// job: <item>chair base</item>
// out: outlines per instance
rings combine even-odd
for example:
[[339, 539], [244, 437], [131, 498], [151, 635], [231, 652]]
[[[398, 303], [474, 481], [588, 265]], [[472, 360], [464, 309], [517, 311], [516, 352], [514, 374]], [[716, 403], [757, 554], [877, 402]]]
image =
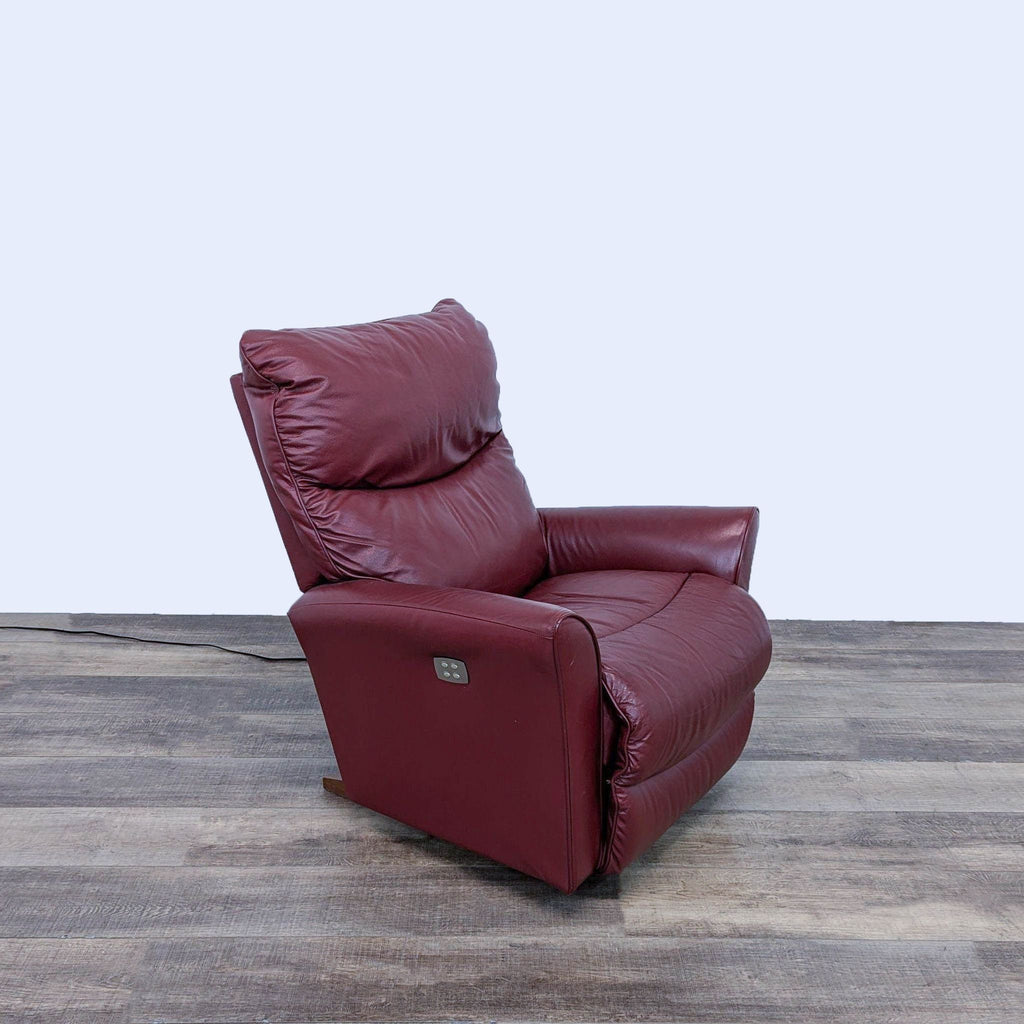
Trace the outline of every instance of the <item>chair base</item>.
[[333, 795], [349, 799], [343, 779], [337, 779], [330, 777], [322, 777], [322, 783], [323, 789]]

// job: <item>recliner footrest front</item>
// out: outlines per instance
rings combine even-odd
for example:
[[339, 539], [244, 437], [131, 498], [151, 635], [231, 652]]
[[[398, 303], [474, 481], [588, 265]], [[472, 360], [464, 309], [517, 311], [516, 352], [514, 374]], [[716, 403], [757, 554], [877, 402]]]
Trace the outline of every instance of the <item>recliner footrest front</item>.
[[726, 723], [698, 749], [673, 766], [641, 782], [625, 783], [611, 779], [608, 788], [608, 830], [597, 871], [602, 874], [617, 873], [643, 852], [687, 810], [700, 800], [722, 777], [740, 756], [749, 734], [754, 708], [754, 696], [750, 695]]

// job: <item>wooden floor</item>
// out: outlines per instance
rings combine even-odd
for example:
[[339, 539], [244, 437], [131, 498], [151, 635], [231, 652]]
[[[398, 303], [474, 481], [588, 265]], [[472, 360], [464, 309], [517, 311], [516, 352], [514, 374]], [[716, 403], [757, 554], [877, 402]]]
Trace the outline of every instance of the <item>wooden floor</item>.
[[[745, 755], [721, 784], [620, 878], [589, 882], [573, 897], [322, 792], [319, 778], [336, 770], [307, 669], [302, 661], [266, 661], [218, 650], [17, 629], [0, 629], [0, 1022], [299, 1022], [412, 1020], [765, 1022], [1019, 1024], [1024, 1020], [1024, 625], [775, 622], [776, 652]], [[285, 619], [264, 617], [7, 616], [0, 624], [38, 624], [234, 646], [275, 659], [299, 655]]]

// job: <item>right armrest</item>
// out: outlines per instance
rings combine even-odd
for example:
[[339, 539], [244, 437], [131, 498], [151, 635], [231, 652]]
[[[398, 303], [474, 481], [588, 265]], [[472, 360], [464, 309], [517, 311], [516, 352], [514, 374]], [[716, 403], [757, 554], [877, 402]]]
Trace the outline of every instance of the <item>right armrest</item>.
[[549, 570], [552, 575], [613, 569], [630, 569], [711, 573], [747, 589], [760, 516], [756, 507], [650, 506], [626, 507], [545, 508], [538, 510], [543, 524], [549, 557]]
[[[594, 870], [600, 839], [600, 708], [596, 642], [586, 622], [565, 608], [498, 594], [370, 580], [316, 586], [298, 600], [288, 614], [308, 659], [348, 794], [355, 801], [571, 891]], [[447, 657], [465, 662], [470, 681], [464, 685], [438, 679], [432, 659]]]

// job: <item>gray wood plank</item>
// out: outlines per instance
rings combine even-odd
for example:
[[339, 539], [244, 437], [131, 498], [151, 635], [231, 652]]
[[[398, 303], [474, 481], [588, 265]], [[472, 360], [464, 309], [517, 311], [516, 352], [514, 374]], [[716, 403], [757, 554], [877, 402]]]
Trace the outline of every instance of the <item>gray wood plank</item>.
[[6, 983], [0, 998], [0, 1021], [146, 1022], [159, 1021], [262, 1022], [269, 1020], [318, 1022], [466, 1019], [576, 1021], [588, 1020], [689, 1021], [693, 1024], [770, 1024], [798, 1020], [816, 1024], [865, 1024], [896, 1020], [910, 1024], [1018, 1024], [1024, 1003], [1020, 943], [832, 942], [734, 940], [622, 939], [592, 941], [568, 958], [559, 942], [453, 937], [425, 940], [330, 938], [295, 939], [101, 940], [0, 940], [0, 968]]
[[[0, 626], [4, 631], [0, 633], [0, 642], [7, 642], [18, 639], [21, 634], [15, 631], [15, 627], [26, 627], [30, 628], [35, 626], [46, 627], [71, 628], [73, 615], [69, 613], [47, 612], [0, 612]], [[9, 626], [12, 631], [7, 633]], [[24, 636], [30, 635], [25, 632]]]
[[743, 867], [703, 866], [680, 872], [678, 862], [647, 861], [621, 880], [606, 878], [589, 882], [583, 892], [570, 897], [494, 863], [461, 863], [437, 850], [431, 862], [271, 868], [201, 867], [47, 867], [0, 868], [0, 937], [114, 938], [192, 936], [431, 936], [441, 929], [450, 934], [565, 935], [582, 942], [589, 935], [608, 937], [626, 930], [630, 935], [677, 935], [692, 938], [742, 937], [973, 940], [1024, 940], [1024, 871], [969, 871], [926, 865], [869, 865], [805, 862]]
[[750, 810], [815, 811], [987, 811], [1024, 812], [1024, 763], [955, 762], [857, 762], [757, 761], [743, 757], [697, 806], [720, 811]]
[[[451, 846], [351, 802], [328, 798], [307, 808], [59, 807], [6, 808], [0, 833], [0, 866], [159, 865], [288, 866], [403, 864], [410, 870], [436, 861], [440, 851], [462, 863], [489, 864], [486, 858]], [[1024, 871], [1024, 814], [975, 812], [785, 811], [720, 812], [695, 810], [685, 814], [638, 864], [672, 864], [680, 874], [692, 868], [744, 868], [801, 863], [810, 875], [822, 865], [849, 864], [864, 867], [920, 864], [944, 869]]]
[[0, 713], [31, 713], [66, 717], [82, 713], [108, 715], [161, 713], [203, 716], [220, 713], [295, 714], [319, 713], [319, 705], [312, 680], [305, 665], [284, 664], [267, 671], [262, 663], [251, 663], [254, 672], [248, 675], [204, 676], [199, 674], [170, 676], [117, 675], [20, 675], [5, 679], [0, 673]]
[[[206, 642], [220, 644], [240, 650], [282, 656], [286, 655], [301, 656], [302, 652], [286, 616], [256, 615], [237, 615], [211, 616], [206, 615], [19, 613], [0, 613], [0, 642], [27, 640], [42, 641], [47, 635], [32, 629], [93, 630], [156, 640], [186, 643]], [[23, 627], [9, 630], [4, 627]]]
[[153, 711], [130, 714], [106, 714], [86, 713], [51, 715], [29, 712], [0, 714], [0, 756], [24, 755], [41, 757], [58, 750], [63, 756], [156, 755], [263, 757], [331, 757], [331, 748], [322, 715], [318, 712], [284, 714], [214, 713], [203, 715], [170, 712], [158, 706]]
[[1024, 685], [1017, 682], [993, 682], [965, 681], [961, 679], [897, 681], [867, 678], [856, 680], [836, 678], [824, 673], [819, 679], [785, 680], [767, 677], [756, 689], [756, 715], [768, 716], [828, 718], [883, 718], [960, 719], [966, 722], [1000, 720], [1024, 724]]
[[[185, 936], [432, 936], [440, 931], [464, 936], [487, 933], [543, 935], [558, 933], [573, 937], [622, 935], [622, 906], [618, 899], [619, 879], [607, 878], [588, 882], [584, 896], [569, 896], [493, 862], [446, 857], [440, 845], [431, 861], [421, 859], [410, 872], [402, 863], [301, 867], [253, 868], [180, 866], [170, 867], [62, 867], [0, 868], [0, 938], [121, 938]], [[1007, 887], [992, 878], [982, 892], [987, 895]]]
[[50, 635], [45, 639], [24, 639], [19, 642], [0, 643], [0, 681], [25, 672], [49, 677], [97, 675], [112, 676], [148, 675], [153, 676], [224, 676], [268, 678], [281, 671], [307, 671], [304, 661], [264, 661], [233, 650], [219, 650], [204, 646], [174, 645], [80, 635]]
[[145, 955], [144, 944], [113, 940], [46, 940], [17, 939], [0, 941], [0, 1024], [125, 1024], [129, 1019], [129, 1006], [133, 977]]
[[833, 1024], [898, 1021], [908, 1024], [1018, 1024], [1024, 1007], [1024, 957], [1020, 943], [834, 941], [656, 938], [592, 939], [569, 950], [557, 941], [510, 936], [470, 937], [440, 934], [432, 939], [385, 938], [225, 939], [153, 940], [148, 945], [130, 1008], [134, 1020], [272, 1021], [503, 1019], [580, 1020], [806, 1022]]
[[943, 650], [930, 647], [907, 650], [843, 649], [804, 647], [795, 649], [778, 644], [773, 651], [772, 663], [765, 678], [766, 682], [793, 680], [817, 680], [825, 676], [833, 682], [870, 680], [906, 683], [922, 681], [956, 680], [962, 682], [1024, 682], [1024, 654], [1019, 651], [988, 650], [980, 651]]
[[266, 806], [308, 806], [331, 798], [322, 791], [320, 780], [326, 774], [338, 774], [334, 758], [186, 757], [110, 757], [0, 757], [0, 806], [186, 806], [199, 807], [238, 806], [250, 801]]
[[165, 639], [162, 635], [166, 632], [173, 636], [175, 631], [154, 630], [150, 636], [146, 634], [150, 631], [116, 632], [117, 626], [113, 624], [110, 630], [93, 630], [74, 627], [57, 628], [0, 626], [0, 646], [13, 648], [8, 654], [15, 656], [27, 646], [54, 646], [65, 643], [110, 645], [113, 649], [119, 645], [127, 649], [154, 650], [167, 646], [201, 650], [208, 648], [240, 657], [277, 662], [302, 661], [306, 659], [297, 641], [263, 641], [256, 638], [250, 642], [243, 638], [237, 640], [230, 636], [220, 636], [217, 630], [180, 633], [181, 639]]
[[677, 859], [659, 864], [656, 854], [623, 876], [623, 906], [628, 934], [639, 936], [823, 938], [827, 939], [1024, 940], [1024, 871], [964, 871], [921, 864], [860, 865], [855, 855], [846, 863], [822, 863], [794, 857], [790, 863], [772, 863], [739, 869], [720, 866], [681, 868]]
[[325, 794], [305, 808], [272, 807], [31, 807], [6, 808], [2, 815], [6, 827], [0, 830], [0, 866], [129, 866], [133, 865], [286, 866], [347, 866], [401, 864], [412, 870], [419, 864], [436, 865], [439, 857], [463, 864], [489, 864], [487, 858], [452, 846], [361, 806]]
[[997, 720], [919, 717], [913, 718], [864, 718], [783, 717], [779, 715], [756, 714], [744, 755], [755, 760], [833, 760], [1000, 761], [1005, 762], [1024, 761], [1024, 730], [1021, 723], [1002, 718]]
[[821, 647], [832, 650], [853, 649], [919, 650], [924, 649], [951, 650], [1001, 650], [1024, 651], [1024, 623], [947, 622], [837, 621], [807, 620], [772, 620], [770, 624], [773, 638], [781, 649]]
[[672, 864], [681, 876], [692, 868], [752, 868], [805, 865], [809, 881], [820, 867], [849, 866], [861, 869], [911, 865], [981, 872], [992, 870], [1024, 871], [1024, 814], [979, 812], [865, 811], [735, 811], [691, 810], [672, 826], [640, 862], [642, 871]]

